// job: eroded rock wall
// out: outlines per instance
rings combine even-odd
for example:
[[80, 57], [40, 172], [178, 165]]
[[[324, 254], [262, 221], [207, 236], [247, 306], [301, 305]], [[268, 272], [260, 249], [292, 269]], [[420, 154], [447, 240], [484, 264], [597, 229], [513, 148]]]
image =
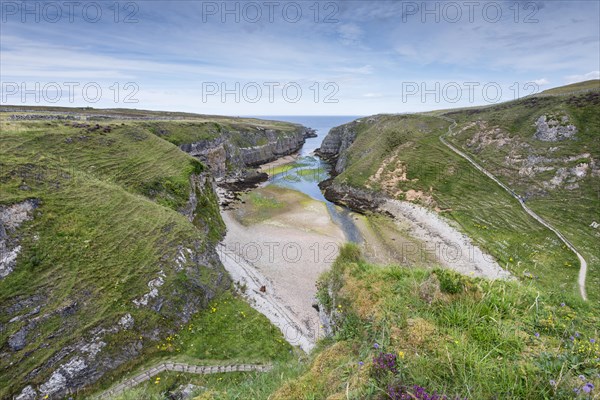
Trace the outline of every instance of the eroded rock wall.
[[347, 150], [353, 143], [357, 136], [357, 126], [361, 120], [357, 120], [344, 125], [332, 128], [322, 142], [321, 146], [318, 150], [318, 154], [323, 158], [331, 162], [334, 167], [334, 172], [337, 174], [341, 173], [346, 168], [347, 162]]
[[237, 176], [243, 173], [245, 168], [258, 166], [284, 156], [297, 152], [303, 145], [307, 137], [311, 137], [312, 133], [311, 129], [298, 126], [298, 129], [293, 132], [279, 132], [274, 130], [258, 128], [254, 131], [240, 132], [224, 132], [217, 138], [213, 140], [205, 140], [179, 146], [182, 150], [206, 163], [209, 167], [213, 176], [218, 180], [227, 176]]

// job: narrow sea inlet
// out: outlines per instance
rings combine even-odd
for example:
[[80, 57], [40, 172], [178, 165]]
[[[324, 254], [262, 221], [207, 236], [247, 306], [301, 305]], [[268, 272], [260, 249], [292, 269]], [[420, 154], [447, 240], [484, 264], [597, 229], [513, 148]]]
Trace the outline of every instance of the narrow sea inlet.
[[227, 233], [221, 247], [220, 256], [225, 267], [251, 303], [282, 331], [287, 341], [309, 352], [316, 341], [323, 333], [318, 313], [314, 306], [316, 293], [316, 283], [320, 275], [329, 269], [343, 244], [349, 241], [361, 243], [363, 239], [354, 221], [355, 215], [349, 210], [334, 204], [325, 199], [317, 184], [328, 178], [330, 167], [314, 153], [331, 127], [350, 121], [354, 117], [307, 117], [301, 118], [265, 117], [269, 119], [287, 120], [314, 128], [318, 137], [309, 138], [299, 153], [275, 161], [262, 167], [262, 171], [269, 174], [269, 180], [262, 185], [243, 194], [240, 201], [229, 210], [222, 210], [222, 216], [227, 228]]
[[323, 116], [309, 116], [303, 117], [293, 116], [275, 117], [263, 116], [262, 119], [273, 119], [296, 123], [315, 129], [317, 137], [307, 139], [295, 161], [273, 167], [267, 167], [262, 170], [270, 175], [267, 185], [273, 185], [298, 191], [312, 198], [325, 204], [333, 223], [340, 227], [344, 233], [347, 242], [362, 243], [363, 239], [361, 234], [355, 223], [350, 210], [332, 203], [325, 198], [318, 185], [322, 181], [330, 177], [331, 166], [314, 154], [331, 128], [351, 121], [360, 117], [344, 116], [339, 117]]

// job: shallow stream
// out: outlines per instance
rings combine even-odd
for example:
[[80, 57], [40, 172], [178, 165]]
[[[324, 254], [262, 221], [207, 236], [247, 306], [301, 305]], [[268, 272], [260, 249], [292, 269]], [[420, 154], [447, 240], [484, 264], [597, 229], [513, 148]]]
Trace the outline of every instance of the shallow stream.
[[299, 158], [293, 163], [287, 166], [273, 168], [271, 171], [267, 170], [270, 176], [267, 185], [274, 185], [298, 191], [305, 194], [318, 201], [325, 203], [332, 220], [344, 233], [347, 241], [356, 243], [360, 243], [364, 240], [354, 222], [351, 211], [347, 208], [338, 206], [328, 201], [323, 195], [317, 184], [330, 177], [330, 166], [314, 154], [331, 128], [351, 121], [360, 117], [344, 116], [279, 116], [273, 117], [261, 116], [262, 119], [271, 119], [297, 123], [316, 130], [317, 137], [307, 139], [303, 147], [300, 151]]

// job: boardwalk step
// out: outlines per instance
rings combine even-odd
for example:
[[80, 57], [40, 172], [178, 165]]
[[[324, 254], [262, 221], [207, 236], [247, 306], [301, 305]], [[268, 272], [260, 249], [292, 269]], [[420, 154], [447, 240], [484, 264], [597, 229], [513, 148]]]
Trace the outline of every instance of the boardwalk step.
[[191, 365], [182, 363], [168, 362], [162, 362], [147, 369], [143, 372], [131, 378], [116, 385], [97, 396], [96, 399], [103, 399], [117, 396], [127, 389], [132, 388], [139, 384], [150, 380], [155, 376], [166, 371], [183, 372], [195, 374], [206, 374], [255, 371], [260, 372], [266, 372], [272, 370], [272, 365], [254, 365], [243, 364], [215, 366], [207, 366]]

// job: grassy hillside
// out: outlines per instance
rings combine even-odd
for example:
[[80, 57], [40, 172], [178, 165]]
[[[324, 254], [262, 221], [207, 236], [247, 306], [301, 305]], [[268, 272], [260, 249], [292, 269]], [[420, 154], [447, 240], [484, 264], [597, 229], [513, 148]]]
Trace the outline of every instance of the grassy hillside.
[[[294, 367], [293, 356], [297, 353], [283, 338], [278, 328], [272, 325], [265, 316], [257, 312], [243, 300], [229, 293], [226, 293], [209, 304], [207, 311], [197, 314], [179, 333], [171, 335], [160, 342], [142, 364], [133, 368], [124, 369], [121, 376], [117, 375], [103, 381], [92, 390], [106, 389], [125, 378], [129, 378], [161, 361], [181, 362], [193, 365], [226, 365], [250, 363], [273, 364], [279, 366], [275, 369], [288, 376], [297, 376], [296, 370], [301, 371], [301, 365]], [[230, 389], [238, 385], [246, 386], [244, 390], [253, 390], [261, 392], [278, 387], [277, 380], [272, 378], [273, 371], [267, 374], [257, 373], [232, 373], [212, 375], [199, 375], [171, 372], [161, 373], [152, 379], [122, 393], [117, 399], [129, 399], [162, 400], [181, 386], [192, 384], [198, 386], [197, 393], [204, 392], [199, 388], [204, 387]], [[264, 382], [265, 388], [259, 388], [256, 382]]]
[[[16, 120], [0, 114], [0, 207], [7, 209], [26, 200], [35, 200], [38, 207], [15, 232], [8, 232], [10, 240], [17, 240], [20, 246], [14, 270], [0, 281], [0, 387], [0, 398], [9, 398], [28, 385], [53, 398], [68, 389], [78, 389], [104, 376], [102, 385], [107, 385], [115, 376], [113, 371], [122, 374], [164, 352], [159, 346], [167, 336], [176, 334], [215, 298], [222, 299], [229, 287], [229, 280], [214, 251], [214, 245], [224, 232], [217, 202], [204, 166], [171, 143], [154, 134], [150, 122], [114, 119], [98, 122], [44, 119]], [[213, 353], [215, 334], [240, 324], [234, 320], [213, 318], [202, 343], [197, 343], [188, 354], [195, 359], [242, 359], [251, 361], [281, 358], [290, 352], [277, 330], [268, 330], [269, 322], [239, 300], [233, 300], [262, 331], [243, 338], [231, 338], [240, 343], [239, 350]], [[178, 132], [192, 132], [189, 121], [164, 121]], [[196, 207], [185, 217], [192, 192], [197, 198]], [[193, 345], [196, 339], [188, 338], [185, 342]], [[59, 373], [66, 381], [56, 378]]]
[[562, 94], [571, 94], [577, 92], [591, 90], [600, 90], [600, 80], [590, 80], [588, 81], [580, 82], [572, 84], [554, 88], [543, 91], [541, 94], [557, 95]]
[[323, 276], [320, 285], [319, 300], [336, 322], [336, 335], [318, 350], [308, 370], [298, 378], [289, 380], [269, 399], [431, 399], [424, 394], [444, 394], [451, 398], [483, 399], [488, 398], [517, 399], [550, 398], [596, 398], [600, 381], [600, 350], [598, 342], [600, 318], [590, 304], [553, 295], [541, 294], [534, 286], [508, 282], [471, 279], [446, 270], [426, 270], [396, 266], [383, 267], [366, 264], [362, 259], [357, 248], [349, 245], [342, 250], [331, 271]]
[[[298, 127], [291, 124], [274, 121], [265, 121], [253, 119], [231, 119], [222, 119], [210, 120], [196, 119], [189, 121], [157, 121], [147, 122], [143, 125], [153, 133], [166, 140], [177, 145], [188, 143], [192, 143], [203, 140], [214, 140], [226, 132], [230, 135], [234, 144], [240, 147], [252, 146], [255, 143], [249, 140], [255, 135], [260, 136], [263, 130], [275, 130], [278, 135], [283, 135], [294, 132]], [[265, 144], [266, 140], [263, 137], [263, 142], [258, 141], [259, 144]]]
[[[435, 209], [455, 222], [461, 229], [495, 257], [515, 275], [525, 280], [533, 280], [546, 290], [576, 295], [579, 264], [576, 258], [552, 232], [542, 226], [522, 210], [517, 201], [491, 180], [441, 143], [438, 136], [447, 134], [449, 123], [431, 114], [417, 115], [382, 115], [361, 119], [356, 126], [357, 138], [342, 156], [347, 158], [345, 170], [335, 178], [335, 182], [382, 193], [393, 198], [414, 201]], [[446, 116], [455, 119], [458, 124], [449, 140], [468, 153], [527, 200], [527, 204], [565, 234], [583, 254], [589, 265], [587, 288], [589, 298], [598, 304], [600, 279], [599, 231], [589, 225], [600, 218], [599, 177], [600, 104], [598, 100], [599, 92], [592, 91], [574, 95], [534, 97], [490, 107], [444, 112]], [[573, 139], [551, 142], [536, 139], [534, 122], [542, 115], [569, 115], [569, 121], [579, 130]], [[547, 184], [564, 167], [568, 172], [582, 163], [587, 163], [585, 175], [572, 182], [574, 172], [555, 188]], [[540, 172], [529, 174], [523, 172], [529, 161], [540, 164]]]
[[161, 376], [159, 383], [149, 382], [122, 395], [119, 400], [145, 399], [159, 400], [164, 398], [164, 388], [190, 383], [205, 389], [197, 388], [195, 400], [269, 399], [273, 400], [304, 399], [465, 399], [554, 399], [597, 399], [600, 382], [600, 319], [591, 303], [554, 294], [541, 293], [534, 284], [469, 278], [445, 269], [425, 269], [396, 265], [382, 266], [365, 263], [356, 245], [346, 245], [330, 270], [320, 278], [318, 300], [322, 309], [331, 319], [335, 334], [320, 342], [309, 358], [277, 363], [273, 371], [261, 374], [225, 374], [196, 377], [168, 373]]
[[[587, 288], [591, 299], [600, 302], [600, 294], [597, 289], [600, 285], [600, 230], [591, 226], [593, 222], [600, 220], [600, 109], [600, 90], [562, 96], [549, 96], [527, 99], [502, 106], [488, 108], [476, 113], [467, 111], [446, 114], [458, 122], [455, 135], [449, 136], [449, 140], [467, 153], [527, 200], [528, 206], [561, 230], [583, 254], [590, 266]], [[536, 122], [542, 115], [554, 119], [569, 118], [564, 124], [571, 124], [577, 128], [577, 133], [570, 139], [549, 142], [536, 139]]]
[[172, 392], [182, 387], [190, 384], [196, 386], [193, 392], [194, 400], [236, 400], [247, 399], [266, 400], [284, 384], [306, 372], [311, 361], [304, 357], [300, 360], [290, 360], [276, 363], [273, 369], [269, 372], [245, 373], [229, 373], [206, 375], [201, 376], [188, 374], [166, 373], [160, 375], [158, 385], [156, 379], [141, 384], [134, 388], [127, 390], [114, 400], [164, 400]]
[[140, 110], [134, 109], [95, 109], [90, 107], [86, 108], [48, 107], [5, 106], [0, 109], [11, 115], [20, 116], [33, 115], [40, 117], [55, 115], [59, 115], [64, 118], [68, 116], [82, 118], [86, 121], [97, 122], [112, 120], [117, 120], [121, 123], [129, 124], [133, 123], [168, 141], [177, 145], [192, 143], [204, 140], [216, 139], [224, 133], [229, 133], [233, 143], [241, 147], [255, 145], [250, 139], [254, 136], [261, 136], [264, 130], [273, 130], [276, 135], [280, 136], [292, 133], [302, 127], [292, 123], [251, 118], [196, 114], [190, 113]]

